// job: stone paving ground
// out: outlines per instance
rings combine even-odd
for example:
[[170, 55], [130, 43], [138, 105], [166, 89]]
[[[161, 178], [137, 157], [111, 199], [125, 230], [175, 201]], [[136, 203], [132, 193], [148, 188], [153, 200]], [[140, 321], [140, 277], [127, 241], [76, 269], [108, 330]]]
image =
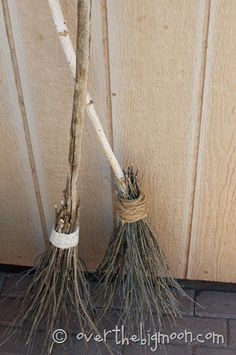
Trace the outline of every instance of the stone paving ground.
[[[199, 282], [182, 282], [186, 292], [196, 303], [187, 298], [180, 299], [182, 307], [182, 318], [177, 318], [175, 323], [167, 322], [165, 328], [161, 333], [169, 336], [170, 343], [163, 348], [162, 346], [155, 350], [155, 338], [152, 342], [150, 346], [138, 345], [134, 343], [119, 345], [115, 344], [114, 339], [110, 338], [108, 343], [113, 350], [114, 354], [131, 355], [145, 354], [172, 355], [236, 355], [236, 285], [230, 284], [219, 284]], [[16, 297], [24, 292], [29, 282], [30, 277], [27, 278], [15, 288], [17, 282], [21, 276], [19, 273], [0, 272], [0, 334], [3, 334], [6, 329], [13, 319], [17, 311], [16, 301]], [[80, 341], [76, 340], [76, 329], [70, 331], [70, 338], [63, 344], [56, 345], [55, 350], [53, 354], [57, 355], [81, 355], [95, 355], [100, 354], [105, 355], [109, 354], [107, 348], [102, 344], [97, 345], [95, 341], [91, 342], [86, 345]], [[17, 343], [11, 340], [0, 346], [0, 355], [26, 355], [28, 350], [24, 346], [24, 337]], [[42, 331], [37, 335], [34, 348], [30, 354], [38, 355], [43, 335], [43, 328]], [[116, 316], [114, 311], [113, 317], [110, 321], [106, 321], [103, 325], [105, 329], [114, 328]], [[188, 339], [188, 343], [176, 338], [177, 333], [180, 338], [184, 336]], [[191, 337], [196, 340], [190, 341]], [[72, 347], [68, 344], [72, 342]]]

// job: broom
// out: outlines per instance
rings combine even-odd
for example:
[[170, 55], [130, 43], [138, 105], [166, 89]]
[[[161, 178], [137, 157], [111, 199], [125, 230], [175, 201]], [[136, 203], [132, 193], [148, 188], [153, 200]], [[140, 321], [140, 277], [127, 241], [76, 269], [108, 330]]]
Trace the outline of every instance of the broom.
[[[169, 268], [155, 236], [151, 230], [146, 218], [148, 213], [145, 195], [140, 189], [138, 181], [137, 174], [132, 167], [123, 172], [108, 142], [89, 94], [87, 94], [86, 112], [92, 123], [116, 178], [117, 202], [117, 211], [119, 218], [118, 228], [114, 232], [109, 244], [102, 263], [97, 270], [100, 279], [96, 293], [104, 299], [103, 311], [101, 318], [114, 307], [114, 300], [118, 294], [121, 299], [122, 305], [120, 312], [119, 322], [125, 326], [127, 334], [132, 334], [134, 328], [144, 323], [148, 318], [151, 325], [160, 328], [163, 323], [163, 314], [172, 319], [181, 314], [178, 302], [175, 296], [176, 292], [188, 297], [171, 275]], [[58, 0], [49, 0], [51, 11], [65, 55], [74, 75], [73, 59], [75, 55], [66, 24]], [[66, 36], [61, 36], [60, 33], [66, 33]]]
[[176, 291], [183, 295], [188, 297], [172, 276], [168, 267], [165, 257], [160, 248], [155, 235], [150, 228], [146, 218], [148, 214], [145, 195], [140, 189], [137, 177], [137, 171], [134, 171], [133, 167], [129, 167], [124, 173], [127, 190], [125, 195], [117, 185], [117, 201], [116, 210], [119, 218], [118, 227], [114, 232], [109, 244], [103, 260], [97, 270], [100, 279], [97, 289], [97, 296], [102, 295], [104, 299], [102, 317], [116, 308], [117, 304], [121, 303], [121, 308], [119, 312], [118, 324], [124, 325], [124, 332], [127, 336], [131, 335], [141, 327], [144, 331], [146, 324], [148, 328], [152, 327], [156, 330], [160, 330], [164, 323], [164, 315], [170, 320], [174, 321], [176, 316], [181, 316], [180, 307], [175, 295]]
[[38, 331], [42, 325], [45, 332], [42, 354], [52, 353], [54, 343], [52, 339], [53, 332], [63, 324], [63, 329], [71, 316], [75, 317], [82, 332], [87, 325], [92, 330], [97, 331], [92, 318], [93, 314], [88, 282], [84, 276], [85, 266], [78, 256], [79, 226], [79, 213], [80, 205], [77, 190], [77, 184], [80, 170], [82, 134], [86, 100], [89, 54], [90, 30], [90, 0], [78, 0], [77, 44], [76, 55], [76, 68], [70, 136], [70, 141], [66, 187], [64, 191], [64, 198], [60, 208], [56, 213], [55, 224], [50, 237], [50, 243], [45, 251], [40, 257], [31, 283], [22, 302], [19, 314], [13, 325], [21, 328], [27, 332], [27, 343], [30, 348]]

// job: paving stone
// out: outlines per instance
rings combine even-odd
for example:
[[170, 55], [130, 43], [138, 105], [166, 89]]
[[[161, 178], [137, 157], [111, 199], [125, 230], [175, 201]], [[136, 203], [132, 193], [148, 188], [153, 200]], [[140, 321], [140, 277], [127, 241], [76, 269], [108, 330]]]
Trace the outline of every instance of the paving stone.
[[[187, 290], [186, 292], [187, 296], [178, 296], [177, 299], [179, 302], [181, 310], [182, 315], [193, 316], [194, 310], [194, 303], [192, 299], [194, 298], [194, 291], [192, 290]], [[115, 326], [118, 325], [119, 313], [120, 311], [118, 306], [112, 310], [110, 315], [102, 321], [102, 325], [101, 325], [100, 329], [105, 329], [107, 330], [114, 329]], [[145, 321], [145, 328], [147, 328], [154, 329], [153, 322], [150, 321], [150, 317], [147, 316], [147, 318]], [[154, 312], [153, 314], [153, 318], [156, 323], [158, 329], [158, 321], [157, 317]], [[120, 302], [119, 305], [122, 305], [122, 302]], [[116, 303], [118, 298], [116, 296]]]
[[[236, 320], [229, 320], [228, 323], [228, 327], [229, 331], [228, 329], [229, 338], [228, 340], [229, 348], [235, 349], [236, 350]], [[236, 355], [236, 351], [235, 350], [235, 353]]]
[[[170, 338], [170, 344], [177, 344], [192, 343], [192, 345], [203, 344], [204, 340], [204, 345], [208, 345], [211, 347], [218, 347], [225, 348], [227, 345], [227, 320], [222, 319], [208, 318], [186, 317], [182, 318], [177, 318], [175, 323], [170, 322], [166, 322], [163, 330], [161, 333], [165, 335], [172, 335]], [[214, 334], [214, 342], [212, 338], [208, 340], [205, 337], [207, 334], [210, 338], [210, 334]], [[176, 339], [174, 334], [178, 334], [181, 340]], [[217, 335], [224, 336], [219, 338], [219, 345], [217, 342]], [[197, 336], [199, 337], [199, 341], [197, 340]], [[163, 339], [165, 340], [165, 336]]]
[[[9, 326], [14, 321], [18, 314], [18, 312], [20, 308], [20, 304], [19, 300], [12, 297], [3, 297], [5, 298], [0, 298], [0, 325], [5, 326]], [[67, 323], [63, 321], [63, 329], [69, 334], [76, 334], [78, 333], [80, 328], [79, 326], [79, 322], [76, 316], [73, 316], [68, 314]], [[39, 332], [40, 331], [44, 331], [45, 329], [45, 324], [47, 320], [47, 314], [46, 316], [42, 318], [38, 327]], [[108, 320], [105, 325], [110, 329], [112, 326], [112, 319]], [[58, 325], [58, 329], [62, 326]]]
[[[0, 347], [0, 354], [3, 353], [7, 353], [24, 355], [27, 354], [27, 348], [25, 344], [26, 343], [26, 339], [24, 336], [20, 336], [20, 337], [16, 334], [3, 344]], [[0, 327], [0, 336], [1, 342], [2, 344], [2, 339], [4, 339], [4, 334], [6, 330], [6, 328], [2, 327]], [[40, 346], [39, 345], [40, 340], [39, 338], [37, 343], [36, 341], [36, 347]], [[39, 355], [35, 352], [37, 351], [32, 351], [32, 355]]]
[[[172, 348], [178, 350], [180, 354], [185, 352], [186, 354], [191, 353], [191, 347], [196, 344], [200, 347], [200, 342], [204, 341], [204, 345], [216, 348], [221, 348], [221, 352], [222, 350], [227, 347], [227, 320], [220, 319], [204, 318], [199, 318], [187, 317], [183, 318], [176, 319], [176, 324], [166, 322], [164, 329], [159, 334], [160, 339], [159, 342], [163, 341], [165, 345], [165, 348], [169, 348], [170, 354], [174, 353], [174, 349], [172, 353]], [[217, 339], [216, 335], [222, 335], [224, 343], [222, 345], [222, 339], [220, 339], [220, 344], [214, 343], [212, 339], [205, 339], [205, 335], [215, 333], [215, 339]], [[144, 346], [135, 346], [131, 340], [129, 340], [129, 345], [128, 347], [132, 355], [137, 350], [142, 353]], [[148, 329], [146, 329], [143, 334], [144, 338], [148, 339], [149, 336], [153, 336], [155, 332], [153, 332]], [[181, 336], [181, 340], [176, 339], [177, 334]], [[153, 340], [151, 344], [155, 347], [155, 341]], [[153, 352], [147, 348], [148, 354]], [[127, 347], [127, 343], [128, 342], [124, 341], [125, 347]], [[160, 351], [159, 349], [159, 353], [164, 355], [165, 353]], [[140, 333], [136, 332], [137, 336], [140, 336]], [[197, 340], [197, 336], [199, 336], [199, 343]], [[186, 337], [183, 339], [184, 335]], [[127, 354], [129, 354], [127, 349]]]
[[[190, 340], [189, 332], [193, 332], [193, 343], [188, 342], [187, 344], [180, 340], [170, 339], [170, 343], [164, 346], [159, 346], [158, 350], [154, 352], [149, 348], [134, 344], [123, 347], [115, 344], [114, 337], [114, 333], [107, 336], [107, 342], [110, 346], [114, 354], [137, 355], [153, 354], [168, 355], [236, 355], [236, 293], [233, 292], [201, 291], [197, 298], [197, 302], [204, 306], [204, 309], [195, 305], [197, 317], [193, 317], [194, 311], [194, 303], [186, 297], [177, 296], [182, 309], [183, 318], [177, 318], [175, 324], [167, 320], [161, 333], [168, 335], [175, 333], [177, 334], [187, 332], [187, 339]], [[20, 305], [16, 303], [16, 298], [22, 295], [26, 290], [31, 280], [32, 276], [26, 276], [21, 282], [17, 282], [22, 278], [22, 273], [16, 274], [10, 274], [0, 273], [0, 291], [2, 286], [2, 296], [6, 296], [0, 298], [0, 337], [1, 335], [1, 330], [6, 328], [15, 318]], [[86, 347], [84, 341], [80, 341], [75, 338], [78, 332], [76, 319], [72, 319], [68, 327], [68, 340], [63, 344], [55, 344], [53, 355], [96, 355], [94, 354], [110, 355], [109, 351], [103, 343], [98, 343], [94, 340], [89, 342]], [[0, 355], [26, 355], [28, 351], [24, 347], [24, 336], [17, 345], [13, 340], [0, 346]], [[104, 330], [113, 330], [118, 322], [119, 313], [119, 309], [122, 305], [121, 299], [116, 298], [114, 305], [117, 311], [112, 312], [111, 316], [104, 318], [99, 328], [102, 335]], [[196, 334], [202, 334], [204, 335], [210, 332], [224, 336], [224, 344], [212, 344], [212, 340], [207, 340], [202, 344], [196, 341]], [[40, 332], [35, 345], [30, 354], [34, 355], [39, 354], [39, 350], [42, 342], [42, 332]], [[194, 290], [185, 290], [190, 297], [194, 298]], [[228, 323], [228, 334], [229, 338], [227, 340], [227, 321]], [[152, 333], [152, 326], [148, 332]], [[44, 330], [43, 321], [41, 330]], [[148, 321], [145, 328], [148, 329]], [[155, 346], [154, 341], [151, 346]], [[222, 319], [224, 318], [233, 318], [231, 319]], [[229, 346], [227, 349], [227, 342]]]
[[134, 345], [124, 346], [124, 355], [150, 355], [154, 354], [163, 355], [193, 355], [192, 348], [188, 346], [186, 346], [168, 345], [164, 346], [166, 347], [160, 346], [156, 351], [155, 348], [150, 349], [152, 348], [142, 346]]
[[5, 273], [1, 272], [0, 273], [0, 294], [2, 291], [3, 287], [6, 275]]
[[6, 276], [3, 289], [2, 290], [2, 295], [10, 297], [19, 297], [23, 296], [27, 289], [32, 279], [32, 277], [33, 276], [20, 273], [15, 273], [17, 274], [6, 274]]
[[[182, 315], [193, 315], [194, 311], [194, 305], [193, 298], [194, 300], [195, 291], [193, 290], [185, 290], [185, 292], [187, 296], [184, 296], [178, 292], [175, 296], [179, 304]], [[121, 294], [117, 291], [116, 291], [114, 296], [113, 301], [111, 308], [117, 309], [121, 309], [123, 306], [124, 301], [121, 296]], [[104, 307], [105, 303], [105, 301], [102, 295], [97, 295], [93, 297], [94, 303], [96, 307], [100, 308]]]
[[[69, 340], [71, 337], [72, 342], [67, 341], [66, 344], [55, 344], [54, 354], [63, 354], [67, 355], [74, 354], [89, 354], [94, 355], [99, 353], [100, 349], [104, 355], [109, 354], [108, 348], [103, 344], [92, 341], [85, 347], [86, 342], [77, 340], [75, 335], [80, 332], [75, 321], [70, 324], [69, 329], [65, 329], [68, 335]], [[6, 327], [10, 325], [13, 322], [17, 315], [19, 307], [19, 305], [14, 298], [7, 298], [0, 299], [0, 325]], [[26, 351], [24, 347], [24, 336], [21, 340], [21, 342], [14, 345], [14, 341], [10, 348], [8, 343], [3, 347], [4, 351], [12, 352], [16, 351], [15, 354], [26, 354]], [[100, 329], [102, 334], [103, 334], [102, 330], [104, 329], [108, 330], [113, 329], [115, 321], [112, 317], [103, 322]], [[115, 349], [114, 354], [119, 353], [120, 345], [114, 346], [113, 337], [109, 336], [107, 339], [108, 344], [111, 344], [111, 347]], [[42, 320], [40, 327], [39, 325], [39, 330], [44, 330], [44, 323]], [[39, 354], [36, 350], [32, 354]], [[0, 348], [0, 353], [1, 355], [2, 348]]]
[[236, 319], [236, 292], [227, 292], [207, 291], [203, 291], [196, 297], [196, 301], [203, 307], [195, 306], [195, 314], [199, 316], [215, 317], [222, 318], [232, 318]]
[[0, 325], [7, 326], [11, 324], [17, 316], [19, 308], [19, 305], [15, 299], [9, 298], [0, 298]]
[[235, 351], [227, 349], [222, 350], [222, 349], [209, 348], [205, 347], [197, 347], [193, 353], [195, 355], [235, 355]]
[[70, 336], [69, 335], [65, 343], [61, 344], [54, 344], [53, 351], [53, 355], [65, 355], [86, 354], [82, 349], [82, 345], [79, 350], [78, 347], [76, 350], [76, 345], [74, 341], [74, 338]]
[[184, 290], [187, 296], [184, 296], [180, 294], [177, 295], [176, 298], [179, 303], [180, 307], [181, 314], [184, 316], [190, 316], [194, 314], [194, 301], [195, 291], [193, 290]]
[[106, 344], [92, 340], [87, 343], [83, 341], [75, 340], [74, 342], [74, 346], [73, 348], [74, 354], [80, 354], [99, 355], [97, 354], [106, 355], [111, 355], [111, 353], [114, 355], [119, 355], [123, 354], [122, 351], [123, 346], [116, 344], [112, 341], [107, 341]]
[[[96, 307], [99, 308], [104, 308], [102, 307], [106, 306], [106, 301], [103, 296], [102, 294], [98, 294], [98, 292], [94, 293], [94, 291], [96, 288], [94, 284], [93, 284], [92, 288], [93, 296], [93, 301]], [[111, 309], [121, 309], [123, 305], [124, 302], [120, 292], [118, 291], [120, 290], [116, 290], [114, 294], [113, 301], [111, 307]]]
[[[162, 331], [159, 332], [160, 336], [160, 342], [163, 341], [167, 345], [182, 345], [184, 346], [196, 344], [200, 344], [200, 341], [204, 340], [204, 344], [214, 347], [218, 347], [225, 348], [227, 345], [227, 320], [222, 319], [204, 318], [200, 318], [186, 317], [184, 318], [177, 318], [176, 323], [166, 320]], [[102, 327], [100, 327], [101, 333], [103, 329], [107, 330], [114, 329], [117, 322], [115, 317], [111, 317], [102, 323]], [[145, 329], [143, 333], [145, 337], [155, 335], [156, 332], [153, 328], [146, 325]], [[219, 339], [220, 344], [213, 344], [213, 340], [203, 338], [210, 333], [214, 333], [216, 341], [218, 335], [222, 336]], [[114, 332], [108, 335], [108, 339], [114, 339]], [[133, 332], [138, 336], [140, 336], [140, 328]], [[203, 334], [199, 336], [199, 343], [196, 338], [198, 334]], [[177, 335], [181, 338], [178, 341]]]
[[[17, 333], [13, 336], [10, 339], [0, 346], [0, 355], [6, 354], [23, 355], [39, 355], [40, 351], [38, 351], [42, 348], [42, 344], [44, 339], [44, 332], [38, 332], [35, 337], [34, 344], [29, 348], [26, 344], [27, 336]], [[67, 341], [62, 344], [55, 344], [53, 350], [53, 355], [65, 355], [84, 354], [74, 350], [75, 348], [74, 343], [74, 339], [68, 337]], [[4, 335], [7, 328], [3, 327], [0, 327], [0, 343], [4, 339]]]
[[101, 323], [100, 329], [105, 329], [109, 330], [114, 329], [115, 326], [118, 325], [119, 317], [119, 311], [115, 310], [112, 311], [112, 312], [102, 318]]

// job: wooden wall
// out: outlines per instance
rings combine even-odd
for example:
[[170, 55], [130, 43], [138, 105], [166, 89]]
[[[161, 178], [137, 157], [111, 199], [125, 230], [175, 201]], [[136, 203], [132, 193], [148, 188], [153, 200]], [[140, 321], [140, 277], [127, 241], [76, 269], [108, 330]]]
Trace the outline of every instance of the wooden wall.
[[[133, 164], [139, 168], [142, 187], [147, 196], [150, 209], [149, 220], [167, 257], [175, 276], [181, 278], [236, 282], [236, 111], [235, 107], [236, 97], [236, 41], [236, 1], [230, 0], [93, 0], [90, 75], [89, 89], [106, 132], [122, 165]], [[0, 263], [24, 265], [32, 265], [35, 257], [44, 249], [44, 240], [50, 232], [54, 218], [54, 205], [60, 202], [65, 181], [69, 129], [72, 101], [73, 81], [54, 28], [47, 0], [1, 0], [0, 5], [0, 135], [0, 152], [1, 156], [0, 183]], [[85, 128], [83, 147], [83, 173], [81, 179], [81, 197], [82, 203], [80, 253], [92, 271], [101, 260], [113, 228], [114, 218], [112, 176], [88, 119]], [[76, 0], [60, 0], [74, 42], [76, 31]]]

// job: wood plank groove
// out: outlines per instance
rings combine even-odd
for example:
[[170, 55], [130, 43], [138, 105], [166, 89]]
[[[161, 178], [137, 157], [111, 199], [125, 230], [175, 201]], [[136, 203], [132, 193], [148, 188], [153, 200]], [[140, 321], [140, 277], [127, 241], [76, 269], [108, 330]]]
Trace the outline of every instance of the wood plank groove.
[[34, 182], [32, 176], [32, 171], [30, 166], [27, 145], [16, 86], [14, 72], [11, 59], [11, 55], [6, 32], [2, 2], [0, 2], [0, 76], [1, 80], [0, 111], [1, 122], [0, 129], [0, 149], [1, 161], [0, 178], [1, 182], [0, 187], [0, 196], [1, 246], [0, 263], [23, 265], [32, 265], [36, 256], [44, 249], [43, 241], [41, 237], [43, 233], [39, 210], [35, 195]]
[[199, 49], [202, 54], [201, 62], [200, 79], [199, 83], [198, 104], [198, 110], [197, 115], [198, 119], [197, 121], [198, 123], [196, 127], [195, 148], [193, 154], [194, 158], [193, 159], [194, 168], [193, 166], [193, 184], [192, 182], [193, 189], [192, 193], [191, 214], [189, 220], [190, 220], [189, 225], [189, 237], [187, 245], [187, 256], [185, 264], [185, 269], [184, 278], [187, 279], [189, 263], [191, 242], [192, 232], [192, 227], [194, 211], [194, 202], [196, 191], [196, 185], [198, 164], [198, 160], [200, 152], [200, 136], [202, 119], [203, 107], [203, 101], [205, 85], [206, 69], [207, 58], [208, 40], [209, 32], [210, 14], [211, 0], [209, 0], [204, 8], [205, 16], [203, 33], [202, 40], [201, 49]]
[[211, 12], [209, 32], [209, 43], [207, 61], [206, 79], [203, 103], [203, 111], [200, 144], [200, 150], [196, 186], [196, 195], [194, 209], [192, 231], [192, 241], [190, 251], [188, 278], [227, 282], [236, 282], [235, 267], [236, 243], [235, 239], [236, 229], [235, 225], [236, 211], [236, 177], [235, 172], [236, 148], [235, 83], [235, 78], [231, 75], [236, 69], [236, 47], [234, 37], [236, 30], [235, 18], [236, 6], [234, 1], [213, 1], [211, 3]]
[[190, 233], [191, 212], [193, 199], [196, 140], [199, 128], [199, 97], [201, 90], [202, 64], [202, 53], [204, 42], [206, 15], [208, 2], [202, 1], [158, 1], [158, 7], [155, 1], [108, 1], [109, 48], [111, 68], [111, 78], [112, 102], [114, 149], [123, 165], [132, 163], [139, 167], [142, 181], [142, 186], [148, 198], [150, 210], [149, 220], [166, 255], [171, 268], [177, 277], [184, 277], [186, 273], [187, 256]]
[[30, 166], [33, 179], [36, 199], [40, 216], [42, 227], [45, 244], [46, 246], [48, 242], [48, 236], [47, 232], [45, 219], [42, 202], [37, 174], [37, 171], [34, 159], [32, 148], [32, 144], [29, 130], [28, 121], [25, 105], [23, 92], [20, 78], [18, 64], [17, 62], [15, 46], [13, 37], [11, 21], [9, 11], [8, 5], [6, 0], [2, 0], [3, 14], [6, 28], [6, 32], [10, 53], [11, 59], [14, 75], [16, 88], [18, 99], [19, 106], [21, 114], [24, 132], [26, 144], [27, 144], [27, 148]]

